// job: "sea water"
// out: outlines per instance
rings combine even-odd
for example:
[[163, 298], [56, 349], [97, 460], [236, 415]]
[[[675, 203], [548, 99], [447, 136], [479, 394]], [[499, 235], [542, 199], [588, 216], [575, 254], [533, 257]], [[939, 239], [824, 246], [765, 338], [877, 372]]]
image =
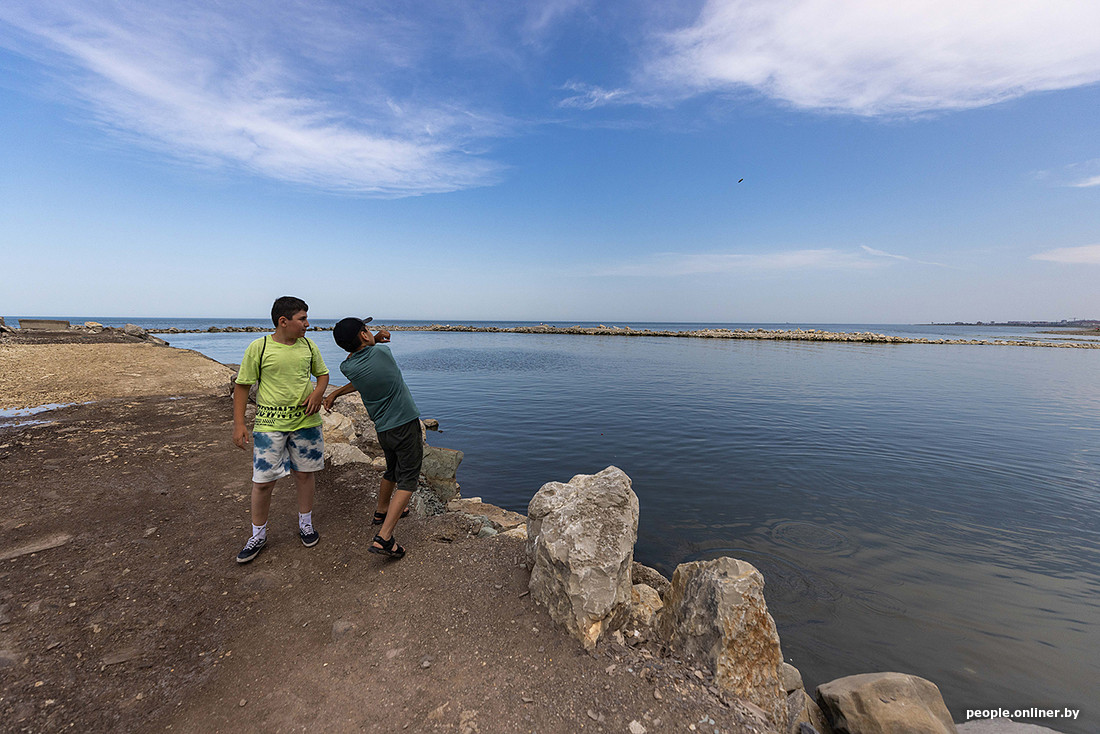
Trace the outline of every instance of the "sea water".
[[[521, 512], [542, 484], [617, 465], [632, 478], [642, 509], [635, 558], [669, 575], [678, 563], [729, 555], [751, 562], [764, 573], [766, 600], [779, 628], [785, 658], [801, 670], [809, 688], [842, 675], [889, 670], [920, 675], [938, 684], [957, 722], [971, 709], [1084, 709], [1077, 721], [1035, 720], [1063, 732], [1100, 730], [1094, 687], [1100, 678], [1100, 396], [1095, 389], [1100, 352], [1091, 350], [984, 346], [737, 341], [633, 337], [394, 331], [391, 346], [424, 417], [438, 418], [444, 432], [429, 441], [466, 452], [458, 476], [464, 493]], [[254, 334], [165, 334], [173, 346], [195, 349], [223, 362], [237, 362]], [[799, 325], [806, 328], [965, 338], [1008, 338], [1003, 330], [978, 327], [930, 327]], [[326, 332], [312, 333], [338, 385], [343, 355]], [[1023, 327], [1012, 334], [1049, 339]]]

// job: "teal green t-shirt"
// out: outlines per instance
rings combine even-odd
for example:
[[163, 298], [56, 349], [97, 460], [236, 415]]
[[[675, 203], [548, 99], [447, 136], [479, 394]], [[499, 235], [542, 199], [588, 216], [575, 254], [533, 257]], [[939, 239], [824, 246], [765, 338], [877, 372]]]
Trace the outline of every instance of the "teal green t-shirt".
[[246, 349], [236, 380], [238, 384], [250, 385], [259, 380], [257, 395], [257, 412], [253, 430], [261, 432], [270, 431], [292, 431], [321, 425], [322, 420], [319, 412], [308, 416], [303, 405], [314, 388], [311, 377], [325, 375], [329, 372], [316, 346], [307, 338], [297, 339], [294, 344], [284, 345], [269, 337], [253, 340]]
[[419, 411], [405, 382], [401, 372], [388, 346], [384, 345], [366, 346], [347, 357], [340, 365], [341, 371], [358, 391], [370, 417], [379, 431], [389, 430], [403, 425], [419, 417]]

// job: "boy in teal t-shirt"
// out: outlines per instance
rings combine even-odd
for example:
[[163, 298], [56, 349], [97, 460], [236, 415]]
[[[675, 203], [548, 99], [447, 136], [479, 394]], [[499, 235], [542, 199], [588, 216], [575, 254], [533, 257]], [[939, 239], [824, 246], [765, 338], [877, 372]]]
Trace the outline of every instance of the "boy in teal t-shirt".
[[350, 382], [324, 398], [325, 409], [331, 410], [335, 399], [349, 392], [358, 391], [371, 419], [375, 424], [378, 442], [385, 454], [386, 468], [380, 483], [378, 504], [373, 523], [383, 525], [367, 550], [393, 558], [403, 558], [406, 549], [396, 543], [393, 532], [398, 520], [408, 514], [406, 507], [417, 486], [423, 459], [423, 440], [418, 409], [388, 346], [390, 334], [384, 329], [373, 335], [366, 325], [371, 319], [349, 317], [338, 322], [333, 329], [334, 341], [349, 354], [339, 367]]
[[[306, 548], [316, 545], [320, 536], [311, 524], [316, 472], [323, 468], [323, 440], [319, 410], [329, 381], [329, 372], [315, 344], [303, 335], [309, 327], [306, 302], [294, 297], [284, 296], [274, 302], [271, 313], [275, 334], [255, 340], [246, 349], [234, 386], [234, 443], [244, 450], [249, 440], [245, 417], [250, 386], [258, 381], [256, 416], [253, 429], [253, 481], [251, 498], [252, 536], [237, 557], [237, 563], [247, 563], [257, 556], [266, 543], [267, 522], [273, 487], [278, 479], [293, 472], [298, 496], [299, 536]], [[315, 388], [310, 375], [318, 377]]]

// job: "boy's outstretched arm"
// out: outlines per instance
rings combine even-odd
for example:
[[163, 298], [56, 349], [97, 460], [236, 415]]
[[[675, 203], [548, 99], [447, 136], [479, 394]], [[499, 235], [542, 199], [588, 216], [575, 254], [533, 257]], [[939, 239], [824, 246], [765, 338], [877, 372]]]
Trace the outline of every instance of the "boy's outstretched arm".
[[323, 405], [326, 410], [331, 411], [335, 399], [345, 394], [355, 391], [354, 384], [349, 383], [335, 390], [323, 399]]
[[322, 404], [324, 393], [327, 388], [329, 381], [329, 373], [318, 376], [317, 386], [310, 394], [305, 403], [306, 411], [307, 416], [318, 412]]
[[246, 449], [248, 442], [248, 433], [245, 421], [247, 403], [251, 385], [235, 383], [233, 396], [234, 402], [234, 416], [233, 443], [241, 449]]

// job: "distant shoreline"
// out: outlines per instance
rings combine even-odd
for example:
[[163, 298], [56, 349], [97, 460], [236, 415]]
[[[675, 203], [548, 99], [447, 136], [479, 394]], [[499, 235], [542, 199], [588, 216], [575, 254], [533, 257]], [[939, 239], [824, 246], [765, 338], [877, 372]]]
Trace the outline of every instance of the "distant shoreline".
[[[833, 332], [815, 329], [709, 329], [678, 331], [667, 330], [635, 329], [628, 327], [610, 326], [585, 327], [581, 326], [559, 327], [542, 324], [535, 326], [505, 327], [438, 324], [419, 326], [387, 326], [380, 324], [371, 325], [394, 331], [460, 332], [648, 337], [729, 339], [781, 341], [814, 341], [894, 344], [940, 344], [1100, 349], [1100, 343], [1033, 341], [1029, 340], [939, 339], [894, 336], [871, 332]], [[194, 333], [269, 333], [271, 329], [255, 326], [241, 327], [209, 327], [205, 329], [147, 329], [148, 333], [171, 334]], [[311, 327], [309, 331], [332, 331], [331, 327]]]

